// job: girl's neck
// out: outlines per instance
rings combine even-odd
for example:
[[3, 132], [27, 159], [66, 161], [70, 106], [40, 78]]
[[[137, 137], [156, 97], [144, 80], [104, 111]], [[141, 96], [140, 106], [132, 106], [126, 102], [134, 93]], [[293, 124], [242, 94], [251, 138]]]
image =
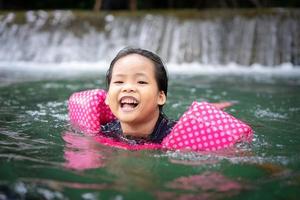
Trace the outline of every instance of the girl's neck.
[[123, 133], [125, 136], [128, 135], [137, 137], [141, 137], [141, 138], [149, 136], [153, 131], [159, 117], [159, 110], [151, 119], [144, 123], [125, 123], [120, 122]]

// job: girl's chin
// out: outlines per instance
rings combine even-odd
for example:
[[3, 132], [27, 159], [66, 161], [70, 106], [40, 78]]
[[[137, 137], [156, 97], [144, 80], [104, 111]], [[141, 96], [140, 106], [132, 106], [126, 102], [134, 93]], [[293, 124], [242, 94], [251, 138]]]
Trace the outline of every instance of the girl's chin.
[[135, 112], [123, 112], [121, 113], [118, 115], [117, 114], [117, 119], [118, 117], [119, 121], [124, 122], [129, 122], [127, 123], [134, 121], [135, 121], [135, 119], [139, 116], [133, 113]]
[[135, 119], [126, 118], [123, 118], [119, 119], [120, 123], [123, 124], [132, 125], [130, 126], [135, 125], [136, 121], [135, 123]]

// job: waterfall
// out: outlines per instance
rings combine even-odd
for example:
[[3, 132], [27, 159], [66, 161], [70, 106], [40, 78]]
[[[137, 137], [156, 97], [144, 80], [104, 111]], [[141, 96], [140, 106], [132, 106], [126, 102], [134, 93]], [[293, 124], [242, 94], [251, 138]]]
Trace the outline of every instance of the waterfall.
[[283, 63], [290, 63], [295, 66], [300, 65], [300, 10], [286, 10], [278, 9], [271, 12], [248, 12], [247, 14], [236, 12], [229, 14], [220, 14], [202, 15], [197, 11], [189, 17], [183, 17], [179, 15], [159, 13], [155, 14], [99, 14], [87, 15], [70, 11], [30, 11], [23, 13], [0, 13], [0, 61], [11, 62], [23, 61], [52, 63], [67, 62], [94, 62], [111, 59], [117, 51], [126, 46], [140, 47], [151, 50], [159, 54], [166, 62], [179, 63], [186, 63], [217, 64], [221, 65], [231, 63], [247, 66], [257, 63], [266, 66], [277, 66]]

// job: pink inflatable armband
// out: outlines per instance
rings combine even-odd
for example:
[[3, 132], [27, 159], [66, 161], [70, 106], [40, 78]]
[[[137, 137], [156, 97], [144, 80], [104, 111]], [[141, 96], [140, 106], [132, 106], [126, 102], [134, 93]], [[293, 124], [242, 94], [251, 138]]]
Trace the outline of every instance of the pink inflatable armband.
[[206, 151], [217, 150], [228, 147], [232, 146], [236, 143], [245, 141], [246, 142], [251, 142], [253, 135], [252, 129], [247, 125], [243, 122], [235, 118], [229, 114], [208, 103], [204, 102], [199, 103], [194, 101], [191, 106], [184, 114], [179, 120], [173, 128], [170, 134], [163, 140], [162, 144], [163, 148], [170, 149], [184, 149], [196, 151]]
[[100, 125], [107, 123], [111, 121], [115, 118], [109, 108], [104, 102], [106, 97], [106, 91], [99, 89], [89, 90], [85, 91], [77, 92], [71, 95], [68, 102], [69, 118], [72, 125], [87, 133], [98, 133], [100, 130]]
[[106, 90], [94, 89], [75, 93], [70, 97], [68, 102], [69, 116], [71, 124], [86, 133], [98, 133], [95, 138], [96, 141], [103, 144], [120, 148], [132, 150], [151, 149], [164, 149], [179, 150], [208, 151], [217, 150], [233, 146], [235, 143], [242, 142], [251, 142], [253, 135], [252, 129], [248, 125], [213, 105], [205, 102], [193, 102], [190, 107], [178, 121], [173, 128], [169, 135], [163, 139], [161, 144], [148, 143], [139, 145], [130, 145], [102, 135], [100, 131], [100, 125], [103, 125], [115, 119], [115, 118], [109, 108], [104, 102], [106, 97]]

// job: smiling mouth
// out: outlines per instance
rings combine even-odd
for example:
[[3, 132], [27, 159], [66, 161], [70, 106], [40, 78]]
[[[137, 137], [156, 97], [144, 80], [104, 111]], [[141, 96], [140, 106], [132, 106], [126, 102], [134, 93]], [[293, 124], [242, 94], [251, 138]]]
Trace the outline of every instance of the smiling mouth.
[[139, 103], [139, 102], [136, 98], [129, 96], [124, 96], [126, 97], [122, 97], [120, 100], [120, 102], [121, 108], [125, 111], [130, 111], [137, 107]]

